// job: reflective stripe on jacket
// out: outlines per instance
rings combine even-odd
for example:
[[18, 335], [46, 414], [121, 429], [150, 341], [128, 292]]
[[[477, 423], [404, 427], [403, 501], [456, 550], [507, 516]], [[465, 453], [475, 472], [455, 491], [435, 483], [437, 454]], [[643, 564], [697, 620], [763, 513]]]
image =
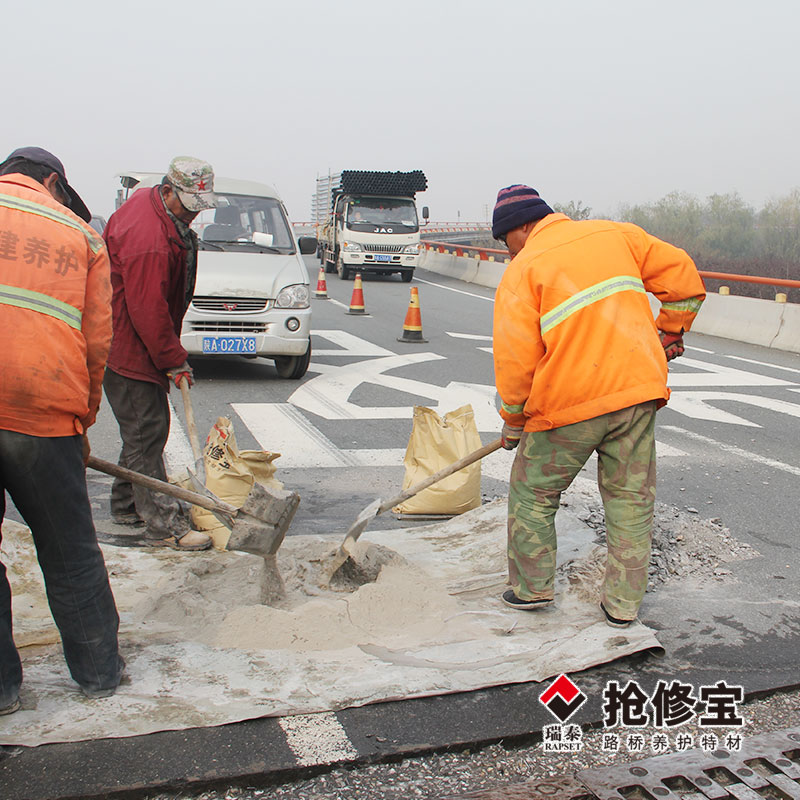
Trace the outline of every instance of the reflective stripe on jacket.
[[[571, 424], [655, 398], [662, 406], [668, 398], [666, 358], [656, 331], [680, 332], [689, 329], [705, 296], [703, 283], [691, 258], [682, 250], [647, 234], [635, 225], [601, 220], [573, 221], [562, 214], [550, 214], [535, 226], [522, 249], [506, 269], [495, 296], [493, 344], [496, 382], [503, 420], [529, 431], [544, 430]], [[662, 302], [660, 313], [654, 322], [646, 292], [652, 293]]]
[[111, 339], [111, 323], [109, 265], [106, 248], [94, 230], [56, 200], [36, 180], [20, 174], [0, 175], [0, 336], [4, 345], [0, 386], [0, 428], [42, 437], [68, 436], [83, 432], [94, 422], [100, 402], [103, 371]]

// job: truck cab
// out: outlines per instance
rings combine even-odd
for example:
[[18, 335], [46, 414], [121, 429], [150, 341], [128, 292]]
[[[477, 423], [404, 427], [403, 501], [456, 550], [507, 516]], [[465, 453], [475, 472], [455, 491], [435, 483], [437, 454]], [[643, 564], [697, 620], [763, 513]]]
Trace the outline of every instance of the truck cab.
[[389, 197], [342, 195], [336, 201], [334, 217], [338, 250], [330, 254], [333, 260], [326, 264], [327, 271], [335, 268], [341, 278], [346, 280], [357, 272], [387, 275], [398, 272], [404, 281], [410, 281], [419, 260], [420, 229], [414, 199], [406, 197]]
[[[399, 173], [346, 171], [334, 176], [318, 179], [317, 208], [328, 208], [327, 216], [321, 230], [318, 252], [327, 273], [336, 271], [344, 281], [352, 277], [358, 272], [385, 275], [399, 273], [404, 282], [410, 281], [420, 258], [420, 225], [415, 202], [415, 192], [426, 190], [427, 182], [423, 172]], [[427, 208], [423, 208], [423, 217], [427, 220]]]

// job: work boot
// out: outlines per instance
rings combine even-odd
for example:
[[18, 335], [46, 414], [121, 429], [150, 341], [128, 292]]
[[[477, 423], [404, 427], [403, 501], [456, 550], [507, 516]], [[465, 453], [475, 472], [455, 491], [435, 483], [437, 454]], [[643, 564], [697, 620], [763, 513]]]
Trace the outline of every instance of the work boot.
[[119, 525], [139, 527], [143, 526], [144, 522], [136, 512], [132, 512], [116, 513], [112, 512], [111, 517], [113, 523]]
[[601, 602], [600, 607], [605, 616], [606, 622], [610, 627], [617, 628], [628, 628], [636, 619], [623, 619], [612, 616]]
[[19, 698], [16, 698], [13, 702], [1, 708], [0, 709], [0, 716], [9, 715], [16, 712], [20, 709], [21, 705]]
[[508, 589], [503, 593], [501, 598], [503, 603], [508, 606], [520, 610], [537, 610], [550, 605], [554, 602], [552, 599], [524, 600], [516, 596], [513, 589]]
[[145, 541], [150, 545], [156, 547], [167, 547], [175, 550], [184, 551], [199, 551], [209, 549], [212, 545], [212, 539], [207, 535], [199, 531], [190, 530], [183, 534], [170, 536], [165, 538], [146, 538]]

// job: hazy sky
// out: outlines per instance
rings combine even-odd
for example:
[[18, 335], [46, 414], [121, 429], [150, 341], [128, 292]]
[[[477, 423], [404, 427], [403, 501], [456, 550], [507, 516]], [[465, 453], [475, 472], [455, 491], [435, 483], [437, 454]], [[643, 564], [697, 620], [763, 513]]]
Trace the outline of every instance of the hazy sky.
[[217, 174], [275, 184], [295, 222], [308, 219], [316, 175], [343, 169], [425, 170], [430, 189], [418, 197], [436, 220], [484, 220], [500, 187], [517, 182], [532, 184], [548, 202], [579, 201], [609, 215], [622, 203], [652, 201], [675, 189], [699, 195], [737, 191], [753, 206], [800, 185], [800, 61], [797, 42], [800, 14], [798, 0], [547, 0], [337, 0], [250, 0], [136, 0], [125, 2], [33, 0], [4, 6], [1, 56], [4, 71], [0, 158], [21, 144], [49, 148], [65, 162], [68, 178], [94, 212], [111, 213], [119, 169], [162, 171], [175, 154], [195, 155], [211, 161]]

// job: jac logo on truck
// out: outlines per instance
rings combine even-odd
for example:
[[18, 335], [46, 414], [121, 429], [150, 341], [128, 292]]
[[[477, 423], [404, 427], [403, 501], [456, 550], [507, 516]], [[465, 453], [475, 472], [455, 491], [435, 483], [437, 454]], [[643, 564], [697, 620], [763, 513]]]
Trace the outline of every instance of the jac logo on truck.
[[393, 233], [393, 228], [388, 228], [376, 227], [373, 232], [374, 233], [389, 233], [389, 234]]

